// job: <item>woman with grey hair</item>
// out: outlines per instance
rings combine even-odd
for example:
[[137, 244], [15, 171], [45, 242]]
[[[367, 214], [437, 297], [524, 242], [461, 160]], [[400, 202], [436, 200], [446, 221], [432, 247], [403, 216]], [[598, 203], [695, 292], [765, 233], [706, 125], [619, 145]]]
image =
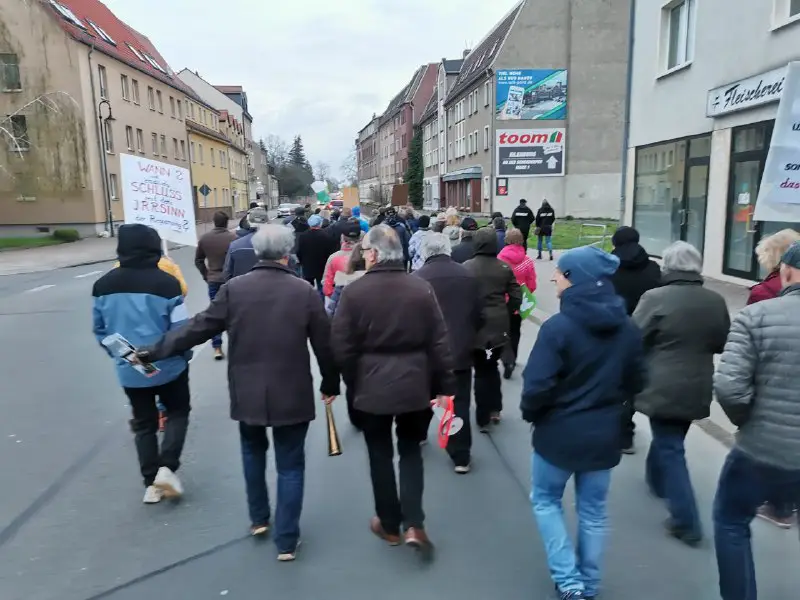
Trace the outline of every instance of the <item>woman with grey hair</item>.
[[330, 347], [330, 324], [319, 295], [313, 287], [295, 275], [287, 265], [294, 245], [294, 233], [288, 226], [262, 225], [252, 239], [253, 249], [259, 261], [250, 272], [232, 279], [221, 288], [209, 307], [196, 315], [185, 326], [171, 331], [157, 344], [138, 353], [139, 359], [149, 362], [179, 355], [225, 331], [229, 334], [229, 387], [231, 399], [231, 419], [238, 421], [252, 536], [265, 536], [270, 528], [271, 514], [266, 478], [268, 443], [266, 429], [271, 427], [277, 469], [278, 493], [274, 523], [274, 538], [280, 562], [294, 560], [299, 540], [304, 483], [305, 441], [310, 422], [315, 419], [315, 398], [308, 346], [310, 340], [322, 377], [320, 391], [324, 402], [330, 404], [339, 393], [339, 376]]
[[698, 250], [686, 242], [677, 241], [664, 250], [662, 286], [645, 292], [632, 317], [642, 331], [649, 374], [645, 390], [635, 398], [635, 409], [649, 417], [652, 431], [652, 440], [646, 463], [646, 480], [652, 494], [667, 501], [670, 517], [664, 524], [668, 533], [688, 545], [695, 546], [702, 540], [702, 530], [693, 490], [685, 460], [684, 440], [693, 421], [707, 418], [710, 413], [714, 368], [713, 357], [723, 351], [730, 324], [728, 308], [722, 295], [703, 287], [702, 257]]

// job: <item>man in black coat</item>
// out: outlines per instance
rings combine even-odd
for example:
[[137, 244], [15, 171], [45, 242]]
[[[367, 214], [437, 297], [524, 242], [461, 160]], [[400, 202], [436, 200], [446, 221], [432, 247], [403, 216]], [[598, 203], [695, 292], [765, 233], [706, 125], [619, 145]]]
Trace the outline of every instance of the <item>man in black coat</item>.
[[524, 243], [524, 247], [527, 252], [527, 241], [530, 233], [530, 229], [535, 220], [535, 215], [527, 205], [526, 199], [521, 199], [518, 207], [513, 211], [511, 221], [513, 226], [518, 229], [523, 233]]
[[556, 218], [555, 211], [545, 198], [537, 212], [535, 220], [537, 241], [537, 250], [538, 252], [537, 259], [542, 259], [543, 242], [545, 242], [550, 256], [551, 261], [554, 259], [552, 241], [553, 228], [555, 223]]
[[483, 325], [482, 304], [478, 281], [465, 267], [455, 262], [451, 257], [451, 242], [444, 234], [430, 232], [423, 237], [419, 252], [425, 264], [414, 273], [428, 282], [433, 289], [446, 322], [451, 348], [454, 358], [454, 371], [456, 379], [456, 393], [454, 399], [455, 414], [463, 420], [463, 428], [448, 440], [447, 451], [454, 463], [456, 474], [466, 474], [470, 469], [471, 438], [470, 413], [472, 387], [471, 383], [474, 345], [477, 335]]
[[297, 235], [297, 257], [302, 269], [303, 278], [318, 290], [322, 296], [324, 270], [329, 258], [336, 248], [328, 232], [322, 229], [322, 217], [313, 214], [308, 221], [309, 229]]
[[[620, 266], [616, 272], [611, 278], [616, 293], [624, 299], [628, 315], [632, 315], [636, 308], [642, 295], [651, 289], [658, 287], [661, 281], [661, 270], [657, 263], [651, 260], [647, 252], [639, 243], [640, 237], [638, 231], [631, 227], [623, 226], [616, 231], [612, 238], [614, 249], [612, 253], [620, 259]], [[634, 454], [635, 450], [633, 442], [635, 431], [633, 398], [627, 398], [625, 404], [625, 410], [623, 416], [623, 433], [622, 446], [624, 454]]]
[[475, 256], [475, 249], [473, 237], [478, 229], [478, 223], [471, 217], [466, 217], [462, 220], [461, 227], [461, 241], [452, 250], [452, 259], [456, 262], [462, 264], [471, 259]]

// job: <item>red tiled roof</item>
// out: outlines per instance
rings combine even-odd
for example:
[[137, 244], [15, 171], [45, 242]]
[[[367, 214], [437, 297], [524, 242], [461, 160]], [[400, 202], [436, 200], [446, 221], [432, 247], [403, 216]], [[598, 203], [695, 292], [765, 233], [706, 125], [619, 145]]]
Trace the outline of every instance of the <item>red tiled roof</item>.
[[[64, 15], [56, 8], [51, 0], [42, 0], [43, 7], [51, 12], [66, 32], [79, 42], [92, 46], [97, 50], [131, 66], [194, 98], [196, 94], [174, 75], [168, 64], [149, 39], [123, 22], [99, 0], [57, 0], [57, 3], [69, 10], [85, 27], [80, 26]], [[147, 55], [164, 70], [162, 72], [147, 60]], [[103, 32], [97, 31], [92, 24], [97, 25]], [[110, 43], [103, 34], [109, 37], [115, 43]]]

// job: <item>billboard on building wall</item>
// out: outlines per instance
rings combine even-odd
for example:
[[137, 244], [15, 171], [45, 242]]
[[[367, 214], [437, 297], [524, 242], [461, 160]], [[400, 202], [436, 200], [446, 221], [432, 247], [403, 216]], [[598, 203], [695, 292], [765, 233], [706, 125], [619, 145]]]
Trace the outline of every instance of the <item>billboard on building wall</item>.
[[565, 176], [565, 128], [552, 129], [496, 130], [496, 143], [497, 163], [496, 176], [501, 178], [516, 177]]
[[496, 120], [565, 120], [567, 113], [567, 69], [525, 69], [523, 70], [497, 70], [496, 75]]
[[121, 179], [121, 192], [125, 224], [139, 223], [149, 226], [157, 230], [163, 239], [174, 243], [197, 246], [194, 204], [189, 170], [169, 164], [123, 153], [120, 157]]

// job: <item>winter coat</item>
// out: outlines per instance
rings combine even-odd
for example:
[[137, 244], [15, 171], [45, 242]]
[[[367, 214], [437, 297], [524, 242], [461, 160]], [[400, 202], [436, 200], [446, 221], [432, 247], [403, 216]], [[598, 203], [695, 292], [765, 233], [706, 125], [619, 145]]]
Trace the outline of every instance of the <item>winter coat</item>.
[[620, 265], [616, 273], [612, 276], [611, 280], [617, 293], [625, 300], [628, 314], [632, 315], [636, 308], [642, 295], [646, 292], [660, 285], [661, 277], [661, 271], [659, 265], [650, 259], [644, 248], [637, 243], [622, 244], [611, 252], [620, 259]]
[[672, 272], [663, 274], [661, 287], [645, 292], [632, 317], [642, 332], [649, 374], [647, 387], [635, 400], [635, 408], [649, 417], [685, 421], [699, 420], [709, 416], [712, 399], [713, 355], [722, 352], [730, 325], [728, 308], [722, 296], [703, 287], [703, 278], [700, 274], [685, 272]]
[[739, 449], [757, 461], [788, 470], [800, 470], [800, 397], [797, 390], [797, 366], [800, 362], [800, 286], [796, 285], [783, 290], [778, 298], [746, 307], [735, 318], [714, 379], [714, 387], [718, 401], [733, 423], [739, 427], [736, 444]]
[[404, 260], [406, 263], [410, 262], [409, 247], [410, 238], [412, 234], [407, 224], [399, 218], [393, 216], [386, 220], [385, 224], [393, 229], [399, 237], [403, 250], [404, 256]]
[[534, 262], [529, 258], [523, 246], [515, 245], [504, 246], [498, 255], [498, 259], [509, 265], [512, 269], [519, 285], [524, 285], [532, 292], [536, 291], [537, 285], [536, 274]]
[[[159, 263], [162, 257], [161, 239], [156, 231], [144, 225], [132, 224], [120, 226], [118, 241], [119, 267], [113, 269], [96, 281], [93, 287], [93, 332], [98, 342], [115, 333], [121, 335], [136, 348], [143, 348], [159, 340], [165, 333], [182, 327], [188, 318], [182, 289], [178, 279], [160, 268]], [[150, 377], [145, 376], [120, 357], [113, 355], [118, 379], [122, 387], [139, 388], [160, 386], [173, 381], [187, 369], [191, 352], [156, 362], [159, 372]]]
[[326, 262], [323, 278], [323, 292], [324, 296], [329, 298], [334, 294], [335, 281], [335, 277], [338, 272], [343, 272], [347, 270], [347, 265], [355, 242], [343, 242], [339, 251], [335, 252], [329, 256]]
[[297, 257], [303, 269], [303, 277], [307, 279], [313, 279], [321, 281], [323, 277], [328, 258], [336, 249], [330, 236], [323, 230], [319, 228], [312, 228], [298, 235], [297, 250]]
[[747, 303], [749, 305], [765, 300], [776, 298], [781, 292], [782, 285], [780, 278], [779, 271], [776, 270], [771, 273], [762, 281], [751, 288]]
[[536, 227], [538, 230], [538, 234], [544, 237], [548, 237], [552, 236], [553, 228], [556, 219], [554, 211], [550, 205], [546, 205], [539, 208], [536, 215], [535, 221]]
[[[184, 297], [188, 295], [188, 287], [179, 265], [167, 256], [162, 256], [158, 263], [158, 268], [164, 272], [169, 274], [177, 279], [180, 285], [182, 294]], [[120, 266], [120, 262], [118, 261], [114, 264], [114, 268], [118, 268]]]
[[502, 252], [506, 245], [505, 243], [506, 231], [505, 229], [496, 229], [497, 242], [498, 246], [498, 253]]
[[[423, 410], [430, 407], [430, 400], [437, 395], [453, 395], [455, 391], [452, 356], [445, 322], [431, 286], [419, 277], [406, 273], [403, 264], [398, 262], [374, 265], [363, 277], [345, 287], [332, 323], [332, 347], [346, 383], [354, 385], [354, 408], [372, 414], [394, 415]], [[387, 298], [391, 299], [391, 307], [386, 302]]]
[[626, 314], [624, 303], [607, 280], [598, 285], [590, 283], [569, 287], [562, 293], [560, 311], [542, 324], [523, 374], [523, 388], [520, 408], [524, 419], [533, 424], [533, 449], [548, 462], [569, 472], [586, 472], [613, 468], [620, 462], [623, 406], [624, 399], [641, 391], [645, 377], [641, 334]]
[[256, 230], [250, 230], [248, 234], [232, 242], [229, 247], [223, 268], [223, 273], [225, 281], [249, 272], [255, 265], [258, 261], [255, 254], [252, 243], [252, 239]]
[[420, 249], [422, 238], [430, 231], [427, 229], [420, 229], [411, 236], [409, 243], [409, 256], [411, 260], [411, 267], [412, 271], [415, 271], [422, 267], [424, 263], [423, 259], [420, 253]]
[[154, 357], [171, 356], [203, 343], [224, 331], [228, 333], [228, 374], [231, 419], [255, 426], [283, 426], [309, 422], [315, 418], [317, 397], [314, 392], [308, 345], [310, 340], [322, 376], [320, 392], [327, 395], [339, 395], [339, 378], [330, 347], [330, 324], [317, 291], [305, 281], [296, 277], [290, 269], [277, 262], [261, 261], [248, 273], [233, 279], [222, 286], [209, 307], [191, 319], [185, 327], [169, 334], [150, 350]]
[[446, 323], [456, 371], [469, 370], [472, 366], [476, 338], [483, 325], [483, 317], [481, 292], [479, 283], [466, 267], [455, 262], [447, 255], [437, 255], [429, 258], [415, 274], [426, 281], [432, 286]]
[[496, 248], [497, 241], [494, 230], [490, 228], [483, 228], [477, 232], [474, 238], [475, 250], [475, 257], [463, 264], [477, 279], [479, 283], [483, 307], [484, 324], [477, 337], [475, 348], [484, 349], [500, 347], [508, 341], [508, 333], [510, 328], [509, 313], [518, 311], [521, 305], [522, 295], [513, 271], [505, 262], [498, 260]]
[[513, 211], [511, 221], [513, 226], [523, 232], [525, 239], [527, 237], [531, 227], [535, 220], [534, 214], [530, 208], [525, 205], [521, 204]]
[[216, 227], [202, 236], [198, 242], [195, 255], [195, 265], [207, 283], [221, 283], [225, 282], [224, 266], [228, 248], [238, 237], [225, 227]]
[[327, 314], [332, 317], [334, 316], [342, 293], [345, 287], [354, 281], [361, 278], [367, 271], [359, 271], [349, 274], [344, 271], [337, 271], [334, 277], [334, 291], [326, 307]]
[[462, 232], [461, 242], [453, 246], [451, 254], [452, 259], [458, 263], [463, 264], [475, 257], [474, 232]]

